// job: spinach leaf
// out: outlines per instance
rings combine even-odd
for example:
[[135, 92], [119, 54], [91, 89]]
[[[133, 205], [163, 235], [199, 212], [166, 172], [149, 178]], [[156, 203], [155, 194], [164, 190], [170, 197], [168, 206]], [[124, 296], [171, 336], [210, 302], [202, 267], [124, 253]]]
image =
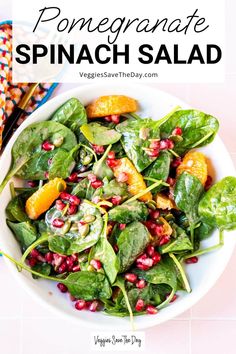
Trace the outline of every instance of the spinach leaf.
[[[49, 230], [52, 235], [49, 239], [49, 249], [51, 246], [53, 251], [61, 251], [60, 253], [68, 255], [80, 252], [94, 245], [98, 240], [102, 231], [103, 227], [103, 221], [99, 210], [88, 201], [83, 201], [80, 205], [77, 213], [73, 215], [63, 215], [63, 211], [60, 211], [53, 207], [46, 213], [45, 220]], [[93, 217], [94, 220], [88, 224], [88, 231], [87, 235], [83, 235], [79, 232], [78, 225], [79, 221], [84, 219], [86, 216]], [[53, 227], [52, 222], [55, 218], [60, 218], [65, 222], [65, 226], [61, 229]], [[57, 236], [61, 236], [60, 238]]]
[[52, 235], [48, 237], [48, 246], [51, 252], [57, 253], [65, 255], [67, 254], [69, 249], [70, 249], [71, 243], [66, 237], [59, 236], [59, 235], [56, 236], [52, 236]]
[[172, 225], [173, 232], [174, 230], [176, 234], [176, 238], [171, 240], [171, 242], [160, 247], [160, 252], [164, 254], [165, 253], [173, 252], [174, 253], [178, 253], [182, 251], [186, 251], [193, 250], [193, 246], [189, 238], [189, 237], [184, 230], [175, 224]]
[[224, 178], [211, 187], [202, 198], [199, 204], [198, 210], [201, 218], [203, 222], [205, 222], [209, 225], [219, 228], [221, 230], [234, 230], [236, 227], [236, 178], [228, 176]]
[[206, 239], [211, 236], [212, 233], [215, 227], [206, 223], [207, 222], [202, 222], [199, 227], [198, 226], [195, 230], [195, 238], [200, 241]]
[[[49, 276], [51, 272], [52, 268], [50, 264], [46, 263], [39, 263], [37, 264], [33, 267], [31, 268], [35, 271], [43, 275]], [[39, 277], [33, 274], [32, 275], [34, 279], [36, 279]]]
[[31, 221], [25, 211], [25, 203], [26, 199], [30, 196], [31, 193], [25, 192], [27, 193], [23, 193], [15, 197], [9, 202], [7, 206], [6, 211], [7, 216], [10, 221], [15, 221], [20, 222]]
[[86, 199], [90, 200], [91, 199], [93, 194], [94, 194], [94, 189], [90, 186], [90, 182], [86, 177], [76, 184], [76, 185], [72, 190], [71, 194], [78, 196], [79, 198]]
[[172, 260], [169, 256], [165, 256], [167, 257], [163, 257], [161, 261], [150, 269], [146, 271], [145, 271], [138, 269], [134, 269], [133, 272], [143, 279], [150, 283], [155, 284], [165, 284], [169, 285], [175, 292], [177, 289], [177, 274], [174, 262]]
[[117, 255], [120, 263], [120, 273], [125, 271], [130, 268], [130, 267], [138, 256], [143, 253], [144, 250], [150, 241], [150, 235], [146, 227], [142, 223], [135, 221], [126, 226], [126, 227], [121, 233], [118, 239], [117, 246], [118, 244], [119, 251]]
[[75, 158], [74, 156], [78, 149], [79, 149], [80, 145], [78, 144], [69, 152], [63, 149], [58, 149], [56, 153], [52, 159], [51, 162], [49, 169], [49, 179], [53, 179], [57, 177], [59, 177], [63, 179], [66, 179], [71, 173], [75, 166]]
[[[161, 151], [158, 157], [144, 172], [144, 176], [147, 177], [159, 180], [166, 181], [169, 175], [171, 159], [171, 154], [167, 151]], [[157, 193], [161, 189], [161, 185], [154, 190], [153, 189], [153, 193]], [[150, 186], [153, 182], [147, 181], [147, 186]]]
[[[124, 278], [120, 276], [118, 276], [115, 283], [112, 285], [117, 287], [121, 290], [123, 297], [121, 295], [119, 298], [115, 305], [116, 306], [111, 305], [106, 302], [105, 305], [105, 313], [120, 317], [123, 317], [128, 315], [129, 313], [132, 328], [134, 329], [133, 320], [133, 313], [126, 290]], [[124, 299], [126, 304], [126, 308], [123, 307], [125, 306], [122, 306], [121, 302], [124, 297]]]
[[102, 187], [102, 194], [101, 194], [104, 199], [108, 199], [112, 197], [113, 196], [119, 196], [123, 197], [123, 199], [129, 196], [127, 184], [125, 183], [119, 182], [115, 179], [113, 179], [110, 181]]
[[144, 149], [149, 148], [150, 144], [149, 139], [159, 139], [160, 135], [159, 130], [159, 123], [149, 118], [145, 119], [139, 120], [127, 120], [117, 125], [116, 128], [117, 131], [122, 134], [121, 142], [126, 153], [128, 157], [133, 163], [138, 171], [141, 172], [151, 164], [156, 158], [150, 157], [147, 154]]
[[8, 220], [7, 219], [7, 224], [12, 231], [15, 236], [16, 239], [19, 243], [22, 250], [23, 251], [24, 251], [36, 240], [38, 236], [37, 231], [35, 225], [28, 221], [17, 223], [12, 222]]
[[[198, 178], [184, 171], [177, 179], [174, 191], [174, 196], [175, 202], [178, 208], [185, 213], [189, 221], [190, 225], [190, 229], [191, 231], [195, 228], [196, 224], [199, 220], [198, 209], [198, 205], [201, 197], [203, 193], [203, 187], [201, 183]], [[192, 239], [191, 241], [193, 241], [193, 237]]]
[[181, 127], [183, 133], [182, 136], [183, 140], [175, 143], [174, 151], [181, 155], [190, 149], [196, 147], [204, 146], [208, 144], [213, 141], [219, 127], [219, 123], [217, 119], [210, 115], [204, 113], [197, 110], [179, 110], [170, 116], [169, 119], [160, 126], [161, 134], [161, 138], [166, 138], [170, 136], [176, 127]]
[[106, 238], [107, 237], [101, 237], [98, 241], [96, 245], [91, 249], [89, 257], [91, 259], [98, 259], [102, 263], [105, 273], [109, 280], [111, 284], [113, 284], [116, 278], [117, 274], [119, 270], [119, 261], [113, 249], [113, 248], [109, 242]]
[[[142, 299], [146, 305], [151, 303], [152, 293], [150, 284], [148, 284], [145, 288], [141, 289], [133, 288], [129, 290], [127, 294], [128, 296], [129, 303], [131, 307], [132, 311], [135, 311], [135, 306], [138, 300], [138, 299]], [[127, 309], [127, 305], [124, 298], [123, 298], [121, 302], [121, 307], [122, 305], [124, 309]]]
[[72, 98], [67, 101], [60, 107], [58, 109], [52, 116], [50, 119], [53, 121], [58, 122], [64, 125], [74, 132], [77, 136], [78, 138], [79, 134], [79, 129], [82, 125], [87, 123], [87, 116], [86, 111], [84, 107], [79, 100], [75, 98]]
[[[36, 168], [38, 161], [39, 163], [40, 158], [45, 152], [41, 150], [42, 143], [46, 140], [53, 141], [56, 137], [60, 136], [63, 140], [61, 147], [69, 152], [77, 143], [76, 137], [71, 130], [62, 125], [62, 124], [50, 121], [45, 121], [43, 122], [35, 123], [27, 127], [19, 136], [15, 142], [12, 148], [12, 163], [11, 167], [6, 176], [2, 182], [0, 186], [0, 193], [4, 188], [8, 181], [15, 175], [23, 179], [28, 179], [34, 177], [34, 173], [37, 180], [38, 178], [38, 171]], [[35, 169], [34, 172], [28, 169], [32, 163]]]
[[112, 169], [108, 166], [107, 167], [106, 160], [107, 156], [112, 146], [113, 145], [109, 145], [108, 147], [101, 158], [96, 162], [94, 163], [92, 171], [99, 179], [103, 179], [106, 178], [109, 180], [111, 180], [114, 176]]
[[115, 129], [110, 129], [96, 122], [95, 123], [83, 124], [85, 125], [81, 126], [80, 130], [87, 140], [91, 143], [97, 145], [108, 145], [113, 144], [120, 140], [121, 136], [120, 132], [119, 134]]
[[109, 216], [109, 220], [119, 222], [117, 223], [122, 223], [126, 224], [133, 221], [144, 221], [147, 219], [148, 213], [148, 209], [145, 204], [145, 203], [135, 200], [135, 201], [125, 204], [119, 205], [110, 210], [108, 214]]
[[98, 272], [81, 271], [72, 273], [65, 279], [60, 281], [66, 285], [71, 295], [77, 298], [82, 299], [88, 301], [96, 299], [108, 299], [111, 297], [112, 293], [109, 283], [105, 275]]

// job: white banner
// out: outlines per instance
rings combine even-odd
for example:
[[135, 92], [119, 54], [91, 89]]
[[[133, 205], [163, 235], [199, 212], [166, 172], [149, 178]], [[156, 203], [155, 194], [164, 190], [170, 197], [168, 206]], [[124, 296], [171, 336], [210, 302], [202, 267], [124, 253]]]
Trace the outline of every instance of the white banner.
[[46, 0], [35, 1], [29, 0], [13, 0], [13, 81], [18, 82], [82, 82], [119, 79], [140, 81], [167, 82], [220, 82], [224, 80], [224, 64], [225, 60], [224, 39], [224, 0], [200, 0], [169, 0], [163, 1], [149, 0], [145, 1], [141, 0], [132, 1], [122, 0], [118, 2], [107, 0], [71, 0], [67, 1], [61, 0], [54, 1]]

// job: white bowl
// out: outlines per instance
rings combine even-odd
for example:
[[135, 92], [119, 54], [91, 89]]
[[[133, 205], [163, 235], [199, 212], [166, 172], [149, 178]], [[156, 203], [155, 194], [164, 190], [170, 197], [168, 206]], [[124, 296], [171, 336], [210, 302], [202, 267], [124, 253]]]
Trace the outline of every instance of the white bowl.
[[[159, 119], [169, 112], [172, 108], [178, 105], [184, 108], [190, 108], [187, 104], [177, 98], [159, 90], [142, 85], [118, 83], [114, 84], [98, 84], [79, 87], [62, 94], [50, 100], [35, 112], [23, 123], [9, 143], [0, 161], [0, 181], [3, 179], [11, 164], [11, 148], [13, 143], [24, 128], [32, 123], [48, 119], [55, 110], [68, 99], [76, 96], [85, 106], [92, 100], [102, 95], [113, 94], [124, 94], [137, 99], [140, 104], [140, 110], [143, 116], [149, 116], [155, 119]], [[178, 315], [187, 310], [203, 297], [215, 283], [225, 268], [233, 251], [236, 242], [235, 231], [225, 234], [225, 244], [223, 248], [209, 254], [202, 256], [197, 264], [185, 266], [192, 289], [191, 293], [180, 292], [178, 300], [163, 309], [155, 316], [146, 315], [135, 317], [135, 329], [142, 329], [162, 323]], [[42, 280], [33, 280], [30, 274], [24, 271], [19, 273], [14, 265], [6, 259], [7, 266], [11, 272], [32, 297], [36, 298], [44, 305], [60, 314], [64, 317], [91, 328], [125, 330], [130, 330], [129, 318], [119, 318], [106, 315], [102, 313], [91, 313], [87, 311], [76, 311], [68, 296], [60, 293], [53, 282]], [[212, 172], [216, 181], [228, 175], [235, 175], [235, 170], [228, 152], [218, 135], [212, 144], [202, 149], [211, 162]], [[1, 212], [0, 217], [0, 248], [15, 258], [20, 259], [21, 253], [18, 245], [6, 224], [5, 208], [11, 197], [8, 185], [0, 197]], [[211, 238], [203, 242], [204, 247], [218, 243], [218, 234], [217, 230]]]

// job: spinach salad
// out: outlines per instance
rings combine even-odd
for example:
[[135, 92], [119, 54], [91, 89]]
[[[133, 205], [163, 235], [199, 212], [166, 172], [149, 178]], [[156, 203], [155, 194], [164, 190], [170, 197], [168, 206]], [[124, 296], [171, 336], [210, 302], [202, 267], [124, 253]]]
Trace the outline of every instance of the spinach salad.
[[[146, 314], [155, 314], [162, 308], [176, 300], [178, 291], [191, 292], [191, 285], [185, 273], [185, 264], [196, 263], [199, 256], [224, 246], [224, 230], [236, 230], [236, 177], [226, 177], [212, 186], [212, 179], [208, 174], [206, 157], [195, 149], [213, 142], [219, 126], [217, 118], [196, 110], [183, 110], [178, 107], [161, 119], [142, 118], [134, 112], [138, 110], [136, 101], [126, 96], [102, 96], [85, 108], [75, 97], [68, 100], [46, 121], [35, 123], [25, 128], [16, 140], [12, 149], [12, 165], [0, 187], [1, 192], [13, 175], [26, 181], [25, 187], [17, 188], [10, 182], [12, 198], [6, 209], [7, 224], [12, 231], [22, 251], [22, 258], [19, 262], [3, 252], [18, 268], [30, 271], [34, 279], [43, 278], [56, 282], [59, 290], [68, 294], [77, 310], [102, 311], [109, 315], [122, 317]], [[201, 249], [201, 241], [209, 237], [215, 229], [219, 229], [219, 244], [205, 249]]]

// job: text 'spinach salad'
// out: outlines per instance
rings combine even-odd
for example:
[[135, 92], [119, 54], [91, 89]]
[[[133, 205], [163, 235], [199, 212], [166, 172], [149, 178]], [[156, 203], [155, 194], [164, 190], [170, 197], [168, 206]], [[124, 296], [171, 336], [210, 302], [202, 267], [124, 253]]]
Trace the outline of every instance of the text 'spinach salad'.
[[[134, 99], [123, 96], [105, 96], [97, 99], [85, 109], [76, 98], [72, 98], [57, 110], [49, 120], [29, 125], [18, 137], [12, 148], [12, 166], [0, 187], [1, 191], [13, 175], [28, 181], [28, 188], [16, 188], [11, 184], [12, 199], [6, 209], [7, 223], [20, 245], [23, 255], [20, 262], [2, 252], [20, 268], [30, 271], [34, 278], [44, 278], [56, 282], [60, 292], [68, 292], [77, 310], [103, 311], [107, 314], [117, 316], [152, 314], [177, 299], [177, 290], [192, 291], [182, 264], [197, 263], [199, 256], [223, 246], [223, 231], [236, 229], [236, 177], [226, 177], [212, 186], [205, 156], [194, 149], [212, 142], [220, 125], [216, 118], [196, 110], [182, 110], [178, 107], [165, 117], [157, 121], [137, 116], [137, 104]], [[219, 245], [200, 250], [200, 241], [210, 236], [215, 227], [219, 229]]]

